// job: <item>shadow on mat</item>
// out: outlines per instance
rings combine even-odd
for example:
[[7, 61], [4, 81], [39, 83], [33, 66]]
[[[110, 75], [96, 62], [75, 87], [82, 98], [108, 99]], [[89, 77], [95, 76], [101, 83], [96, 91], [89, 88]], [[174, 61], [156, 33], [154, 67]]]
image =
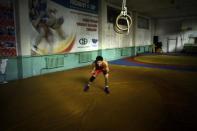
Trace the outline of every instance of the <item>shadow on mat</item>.
[[89, 79], [86, 77], [77, 77], [75, 78], [76, 82], [77, 82], [84, 85], [87, 84], [87, 83]]
[[[90, 78], [84, 77], [77, 77], [75, 78], [76, 82], [80, 83], [82, 86], [80, 87], [84, 88], [84, 86], [88, 83], [89, 79]], [[95, 85], [95, 83], [91, 83], [93, 84], [90, 86], [90, 90], [92, 88], [96, 88], [100, 90], [100, 91], [104, 91], [104, 84], [103, 86], [101, 85]]]

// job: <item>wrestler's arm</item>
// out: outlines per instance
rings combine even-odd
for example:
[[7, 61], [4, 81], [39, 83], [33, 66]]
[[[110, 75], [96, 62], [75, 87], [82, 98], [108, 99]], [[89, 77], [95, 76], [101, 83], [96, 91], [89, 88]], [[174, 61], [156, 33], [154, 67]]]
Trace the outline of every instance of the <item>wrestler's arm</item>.
[[104, 71], [105, 69], [108, 73], [109, 71], [109, 65], [107, 61], [103, 61], [105, 65]]
[[92, 69], [91, 73], [93, 74], [95, 71], [96, 69], [94, 61], [92, 64]]

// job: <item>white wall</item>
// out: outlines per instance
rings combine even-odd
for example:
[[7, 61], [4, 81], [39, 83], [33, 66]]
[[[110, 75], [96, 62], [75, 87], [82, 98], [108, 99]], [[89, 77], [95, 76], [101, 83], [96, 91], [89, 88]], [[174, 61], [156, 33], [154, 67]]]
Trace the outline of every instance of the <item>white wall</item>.
[[[113, 24], [107, 22], [107, 5], [112, 6], [112, 7], [121, 9], [121, 4], [119, 7], [112, 5], [104, 0], [101, 0], [101, 11], [99, 15], [101, 20], [101, 24], [103, 24], [99, 26], [100, 32], [99, 31], [100, 37], [100, 49], [115, 48], [129, 47], [136, 46], [150, 45], [152, 44], [152, 40], [154, 33], [154, 21], [149, 17], [142, 15], [139, 14], [135, 12], [131, 12], [133, 21], [132, 28], [131, 26], [130, 32], [128, 35], [124, 34], [119, 34], [114, 31]], [[137, 28], [137, 19], [138, 15], [142, 16], [149, 19], [149, 27], [151, 27], [147, 30], [148, 29], [141, 29]]]
[[19, 6], [18, 10], [19, 14], [18, 17], [19, 15], [19, 23], [18, 23], [20, 28], [18, 33], [20, 33], [20, 38], [19, 38], [20, 43], [16, 43], [21, 45], [17, 47], [19, 47], [21, 48], [17, 50], [20, 50], [20, 53], [17, 55], [23, 56], [27, 55], [27, 56], [31, 55], [31, 48], [29, 42], [30, 42], [30, 38], [31, 36], [29, 35], [29, 31], [33, 30], [31, 28], [31, 27], [30, 23], [28, 17], [29, 19], [28, 8], [28, 0], [18, 0], [18, 4]]
[[112, 23], [108, 23], [107, 20], [107, 5], [113, 6], [115, 8], [119, 8], [119, 9], [121, 8], [113, 5], [110, 5], [110, 3], [108, 3], [104, 0], [101, 0], [101, 8], [99, 16], [100, 18], [99, 17], [101, 24], [100, 22], [99, 28], [100, 32], [99, 33], [100, 45], [100, 49], [104, 49], [115, 48], [129, 47], [133, 46], [132, 40], [133, 36], [133, 31], [132, 27], [131, 30], [129, 34], [128, 35], [124, 34], [120, 34], [115, 32]]
[[[153, 26], [152, 28], [153, 24], [152, 25], [153, 21], [151, 21], [150, 17], [144, 16], [137, 13], [135, 19], [137, 20], [136, 23], [136, 31], [134, 32], [135, 34], [135, 38], [136, 36], [135, 40], [135, 44], [136, 46], [151, 45], [152, 43], [152, 36], [153, 38], [152, 34]], [[149, 21], [149, 29], [145, 29], [139, 28], [137, 26], [138, 21], [137, 17], [140, 16], [141, 16], [148, 19]]]
[[[192, 18], [183, 20], [182, 23], [182, 27], [181, 27], [183, 31], [181, 33], [183, 40], [184, 45], [186, 43], [194, 44], [194, 39], [191, 39], [191, 37], [197, 37], [197, 16], [196, 18]], [[190, 28], [192, 29], [189, 29]], [[188, 29], [190, 30], [187, 30]]]
[[[197, 17], [192, 17], [194, 18], [181, 18], [165, 19], [161, 19], [157, 20], [156, 25], [156, 30], [155, 35], [159, 36], [159, 41], [162, 42], [163, 46], [162, 45], [163, 52], [168, 52], [166, 51], [174, 52], [175, 50], [177, 51], [181, 51], [183, 48], [184, 44], [189, 43], [190, 43], [189, 36], [197, 37]], [[177, 39], [177, 45], [176, 47], [174, 46], [176, 37]], [[167, 43], [169, 43], [169, 47], [167, 50]], [[187, 30], [188, 28], [192, 28], [192, 30]]]

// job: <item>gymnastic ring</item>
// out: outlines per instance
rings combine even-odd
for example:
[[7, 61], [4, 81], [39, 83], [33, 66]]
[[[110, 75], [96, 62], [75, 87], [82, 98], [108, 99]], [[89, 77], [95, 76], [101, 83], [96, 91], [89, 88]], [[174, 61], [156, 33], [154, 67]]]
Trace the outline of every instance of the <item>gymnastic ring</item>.
[[[125, 30], [122, 30], [118, 29], [118, 28], [115, 24], [114, 27], [115, 32], [119, 33], [120, 34], [125, 34], [126, 33]], [[128, 30], [127, 33], [128, 35]]]
[[[130, 16], [126, 14], [127, 15], [124, 15], [120, 14], [116, 19], [116, 25], [118, 29], [123, 30], [127, 30], [131, 27], [132, 23], [132, 20]], [[127, 21], [127, 27], [125, 28], [121, 28], [118, 23], [118, 21], [121, 19], [123, 19]], [[129, 18], [129, 19], [128, 20], [128, 18]]]
[[129, 27], [128, 30], [120, 30], [114, 23], [114, 31], [120, 34], [125, 34], [125, 32], [128, 36], [129, 32]]
[[[127, 30], [123, 30], [119, 29], [114, 23], [114, 28], [115, 32], [120, 33], [118, 34], [123, 34], [127, 33], [128, 36], [130, 28], [131, 27], [127, 27]], [[127, 19], [127, 23], [129, 26], [129, 21]]]
[[[123, 15], [120, 14], [117, 18], [116, 21], [116, 25], [118, 29], [123, 30], [127, 30], [131, 27], [132, 21], [131, 17], [128, 15], [123, 16]], [[121, 19], [123, 19], [127, 21], [127, 27], [125, 28], [121, 28], [118, 23], [118, 21]], [[128, 20], [128, 18], [129, 18], [129, 19]]]

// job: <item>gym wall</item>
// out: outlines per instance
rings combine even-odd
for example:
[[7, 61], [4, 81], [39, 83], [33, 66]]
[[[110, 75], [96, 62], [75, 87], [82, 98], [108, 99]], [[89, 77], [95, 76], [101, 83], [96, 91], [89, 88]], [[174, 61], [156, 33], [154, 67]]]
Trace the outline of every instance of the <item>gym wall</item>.
[[[38, 47], [40, 50], [35, 52], [33, 49], [33, 45], [35, 45], [37, 37], [39, 34], [35, 28], [32, 23], [33, 18], [30, 17], [30, 9], [32, 8], [27, 0], [16, 0], [14, 5], [16, 14], [15, 20], [16, 22], [16, 34], [17, 56], [11, 57], [6, 56], [1, 58], [7, 57], [9, 59], [7, 69], [7, 80], [21, 79], [53, 72], [62, 71], [68, 69], [79, 67], [91, 64], [97, 55], [101, 55], [107, 60], [113, 60], [133, 56], [137, 54], [151, 51], [150, 45], [150, 41], [151, 37], [148, 38], [151, 27], [149, 29], [147, 37], [146, 34], [147, 32], [142, 29], [137, 30], [137, 20], [134, 21], [131, 31], [129, 35], [119, 34], [114, 31], [111, 24], [107, 22], [107, 4], [105, 0], [97, 1], [90, 1], [94, 3], [89, 3], [91, 9], [95, 9], [95, 11], [91, 10], [92, 11], [75, 6], [71, 6], [67, 7], [69, 4], [62, 0], [43, 0], [42, 6], [46, 6], [56, 12], [56, 18], [59, 18], [63, 33], [67, 39], [65, 41], [60, 38], [64, 35], [59, 36], [58, 32], [54, 29], [50, 29], [51, 31], [48, 38], [42, 38]], [[55, 48], [60, 49], [60, 52], [54, 52], [54, 50], [49, 48], [50, 46], [50, 40], [55, 41]], [[70, 49], [65, 50], [64, 46], [56, 47], [59, 45], [63, 45], [65, 44], [74, 44], [68, 48]], [[133, 13], [133, 18], [137, 19], [138, 13]], [[73, 2], [77, 2], [79, 0], [70, 0]], [[64, 18], [63, 23], [61, 20], [62, 16]], [[48, 2], [47, 6], [44, 2]], [[137, 36], [141, 33], [141, 37]], [[45, 20], [49, 19], [47, 16]], [[54, 6], [56, 10], [53, 10]], [[44, 7], [40, 10], [45, 9]], [[50, 38], [52, 36], [55, 38]], [[140, 41], [143, 39], [143, 42]], [[84, 5], [88, 5], [87, 3]]]

